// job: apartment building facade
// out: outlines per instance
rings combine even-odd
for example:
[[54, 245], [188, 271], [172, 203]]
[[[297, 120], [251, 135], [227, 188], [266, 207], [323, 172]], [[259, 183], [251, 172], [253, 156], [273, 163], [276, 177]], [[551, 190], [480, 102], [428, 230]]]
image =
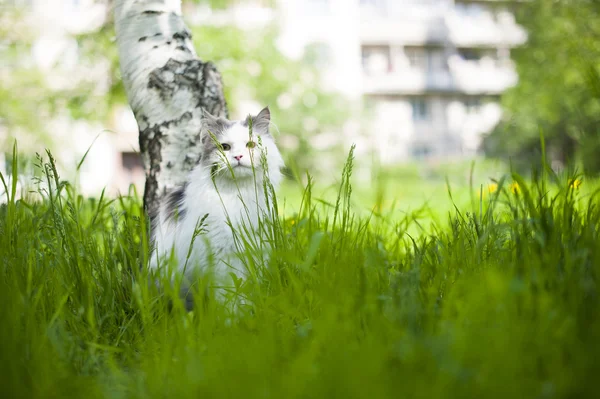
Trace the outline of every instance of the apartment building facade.
[[423, 158], [460, 158], [476, 154], [483, 134], [490, 131], [498, 122], [501, 116], [499, 96], [517, 82], [517, 76], [510, 58], [511, 49], [526, 42], [526, 33], [516, 22], [512, 11], [515, 1], [485, 0], [282, 0], [284, 48], [293, 56], [305, 44], [320, 43], [330, 60], [325, 81], [345, 94], [362, 102], [370, 121], [363, 126], [363, 137], [385, 164]]

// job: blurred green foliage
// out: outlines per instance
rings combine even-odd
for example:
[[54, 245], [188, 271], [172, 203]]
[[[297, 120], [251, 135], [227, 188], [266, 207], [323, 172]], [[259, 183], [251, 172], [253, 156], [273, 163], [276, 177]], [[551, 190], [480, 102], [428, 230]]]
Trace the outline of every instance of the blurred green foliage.
[[519, 75], [519, 84], [502, 96], [506, 115], [504, 120], [484, 142], [486, 153], [496, 156], [511, 158], [515, 165], [526, 168], [540, 158], [540, 132], [545, 136], [549, 157], [563, 164], [574, 162], [582, 164], [586, 173], [600, 173], [600, 52], [600, 2], [595, 0], [536, 0], [522, 3], [517, 9], [518, 22], [524, 26], [529, 34], [528, 42], [524, 47], [514, 50], [513, 55]]
[[[21, 10], [13, 9], [6, 7], [0, 14], [0, 67], [0, 129], [5, 130], [14, 137], [18, 132], [27, 131], [39, 132], [40, 139], [48, 138], [43, 133], [43, 118], [52, 115], [57, 106], [56, 98], [50, 94], [41, 72], [31, 64], [31, 43], [34, 37], [23, 21], [23, 14]], [[8, 150], [8, 141], [0, 143], [1, 149]]]
[[[113, 106], [126, 103], [126, 98], [119, 74], [117, 49], [113, 39], [114, 34], [111, 22], [106, 24], [96, 31], [80, 35], [51, 37], [52, 39], [61, 40], [61, 56], [53, 64], [41, 66], [35, 54], [35, 46], [42, 47], [48, 44], [38, 42], [40, 35], [40, 29], [31, 23], [30, 13], [28, 8], [6, 7], [0, 15], [0, 59], [4, 60], [0, 68], [0, 127], [7, 133], [0, 144], [0, 149], [6, 152], [12, 144], [12, 139], [17, 138], [22, 143], [35, 143], [36, 150], [42, 150], [38, 145], [51, 146], [56, 143], [50, 123], [55, 118], [62, 117], [107, 122]], [[70, 58], [73, 49], [77, 54], [77, 66], [64, 65], [61, 57]], [[92, 70], [101, 71], [88, 74]]]

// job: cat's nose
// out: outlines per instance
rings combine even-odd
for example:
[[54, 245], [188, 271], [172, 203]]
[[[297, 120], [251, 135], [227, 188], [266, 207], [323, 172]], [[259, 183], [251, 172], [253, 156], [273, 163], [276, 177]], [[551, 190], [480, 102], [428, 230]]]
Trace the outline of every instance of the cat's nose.
[[239, 156], [234, 156], [234, 158], [235, 160], [240, 161], [240, 159], [244, 156], [242, 155], [237, 155]]

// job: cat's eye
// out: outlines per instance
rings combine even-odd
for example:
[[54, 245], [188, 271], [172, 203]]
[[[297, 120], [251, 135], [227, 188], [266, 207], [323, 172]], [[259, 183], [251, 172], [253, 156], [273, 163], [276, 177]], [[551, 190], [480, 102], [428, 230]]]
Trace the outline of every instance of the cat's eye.
[[256, 143], [252, 141], [249, 141], [246, 145], [247, 148], [254, 148], [256, 145]]
[[229, 144], [225, 143], [221, 143], [221, 148], [222, 146], [223, 151], [228, 151], [232, 148], [231, 147]]

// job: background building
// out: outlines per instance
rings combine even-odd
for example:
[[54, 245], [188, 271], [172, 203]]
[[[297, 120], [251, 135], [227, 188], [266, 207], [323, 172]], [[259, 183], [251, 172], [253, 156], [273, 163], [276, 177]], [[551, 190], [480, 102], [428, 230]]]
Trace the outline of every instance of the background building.
[[498, 100], [501, 93], [517, 82], [517, 76], [510, 58], [511, 48], [525, 43], [526, 33], [516, 23], [510, 7], [515, 5], [512, 1], [472, 0], [282, 0], [280, 4], [283, 20], [282, 49], [297, 57], [306, 46], [317, 46], [324, 59], [325, 82], [354, 99], [361, 100], [370, 120], [363, 129], [369, 143], [384, 163], [395, 163], [417, 158], [450, 158], [472, 156], [478, 151], [482, 134], [491, 130], [499, 122], [501, 111]]

